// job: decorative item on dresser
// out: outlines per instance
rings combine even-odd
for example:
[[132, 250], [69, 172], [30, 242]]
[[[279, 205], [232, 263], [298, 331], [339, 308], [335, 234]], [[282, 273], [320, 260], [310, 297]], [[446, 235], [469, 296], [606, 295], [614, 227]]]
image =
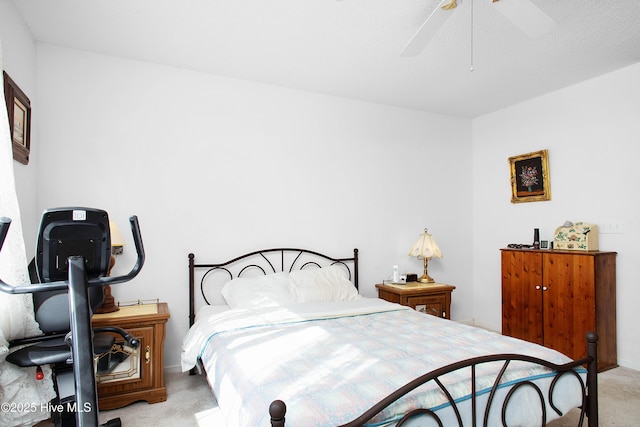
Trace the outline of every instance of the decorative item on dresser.
[[535, 250], [501, 249], [502, 278], [502, 333], [555, 349], [575, 359], [584, 354], [584, 346], [580, 337], [589, 331], [596, 331], [599, 337], [598, 354], [598, 371], [617, 367], [616, 327], [616, 253], [595, 251], [587, 252], [555, 250]]
[[379, 298], [410, 307], [417, 311], [448, 319], [450, 319], [451, 294], [456, 286], [438, 283], [430, 283], [426, 284], [418, 282], [410, 282], [404, 285], [390, 284], [376, 284]]
[[584, 251], [597, 251], [599, 248], [599, 233], [597, 224], [581, 222], [572, 223], [571, 221], [566, 221], [563, 225], [556, 228], [554, 235], [554, 248], [558, 249]]
[[119, 311], [102, 314], [95, 314], [92, 319], [93, 327], [116, 326], [122, 328], [140, 340], [140, 345], [138, 349], [131, 349], [117, 342], [112, 349], [113, 354], [123, 356], [123, 361], [112, 373], [97, 376], [98, 402], [100, 410], [114, 409], [125, 406], [136, 401], [144, 400], [151, 404], [166, 400], [166, 391], [164, 378], [164, 346], [166, 331], [166, 324], [170, 316], [167, 303], [155, 303], [153, 304], [139, 304], [128, 306], [122, 306]]

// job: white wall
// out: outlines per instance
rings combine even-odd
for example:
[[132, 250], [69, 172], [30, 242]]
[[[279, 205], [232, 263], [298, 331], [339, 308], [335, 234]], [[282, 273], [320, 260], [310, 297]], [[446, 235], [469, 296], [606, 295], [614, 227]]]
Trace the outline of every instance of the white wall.
[[35, 165], [39, 156], [38, 143], [38, 128], [37, 124], [38, 112], [36, 85], [36, 49], [31, 33], [11, 2], [7, 0], [0, 0], [0, 31], [3, 55], [3, 68], [12, 78], [30, 99], [34, 121], [32, 128], [31, 144], [32, 150], [29, 165], [24, 165], [14, 160], [14, 169], [18, 199], [21, 211], [23, 230], [28, 259], [30, 259], [35, 250], [35, 243], [39, 221], [39, 214], [37, 204], [37, 192], [36, 183], [38, 170]]
[[[638, 192], [633, 190], [639, 138], [639, 66], [634, 66], [474, 120], [473, 127], [465, 120], [293, 91], [44, 45], [39, 47], [36, 62], [30, 36], [9, 1], [0, 0], [0, 33], [3, 37], [4, 66], [28, 93], [35, 108], [32, 162], [28, 167], [15, 166], [28, 251], [35, 235], [42, 208], [71, 204], [106, 208], [123, 230], [131, 213], [139, 214], [149, 261], [135, 282], [113, 289], [117, 299], [159, 298], [170, 302], [172, 315], [167, 340], [167, 365], [177, 365], [179, 344], [187, 325], [186, 256], [189, 251], [212, 261], [247, 250], [276, 245], [298, 245], [341, 254], [355, 246], [361, 249], [363, 294], [375, 295], [373, 284], [390, 274], [391, 265], [419, 273], [420, 263], [404, 255], [423, 226], [429, 226], [446, 256], [430, 263], [430, 272], [439, 280], [457, 285], [453, 300], [452, 318], [499, 330], [501, 321], [499, 248], [511, 242], [530, 242], [534, 226], [549, 240], [555, 227], [565, 220], [622, 223], [623, 234], [600, 234], [600, 248], [618, 252], [618, 348], [620, 365], [640, 369], [640, 355], [633, 315], [639, 292], [632, 279], [638, 276], [635, 219], [638, 215]], [[508, 156], [549, 148], [552, 198], [549, 202], [510, 204]], [[134, 259], [130, 244], [116, 266], [117, 274], [129, 269]]]
[[[640, 290], [637, 281], [640, 271], [640, 230], [635, 223], [640, 217], [640, 193], [637, 188], [640, 150], [640, 63], [618, 71], [473, 120], [474, 189], [473, 193], [474, 223], [474, 316], [477, 323], [499, 330], [501, 326], [500, 265], [499, 249], [510, 243], [532, 243], [534, 227], [540, 228], [541, 238], [552, 240], [554, 230], [566, 220], [598, 223], [617, 222], [622, 226], [622, 234], [600, 234], [600, 250], [617, 251], [617, 328], [619, 365], [640, 369], [640, 340], [635, 326]], [[511, 204], [508, 157], [548, 148], [552, 201]]]
[[[424, 227], [428, 226], [444, 252], [445, 258], [430, 262], [430, 274], [440, 281], [458, 285], [453, 297], [452, 317], [470, 320], [472, 311], [471, 246], [471, 121], [308, 93], [39, 44], [38, 49], [39, 125], [40, 129], [39, 208], [67, 205], [83, 205], [104, 208], [123, 230], [131, 213], [139, 216], [148, 259], [140, 277], [112, 289], [117, 300], [156, 298], [169, 302], [172, 316], [167, 330], [166, 365], [178, 364], [181, 340], [187, 329], [187, 254], [193, 250], [200, 261], [216, 262], [252, 250], [283, 245], [309, 248], [344, 257], [355, 247], [360, 248], [362, 294], [376, 296], [374, 285], [391, 274], [394, 263], [411, 272], [421, 272], [422, 263], [406, 254]], [[115, 274], [127, 272], [134, 260], [134, 249], [131, 243], [117, 262]]]

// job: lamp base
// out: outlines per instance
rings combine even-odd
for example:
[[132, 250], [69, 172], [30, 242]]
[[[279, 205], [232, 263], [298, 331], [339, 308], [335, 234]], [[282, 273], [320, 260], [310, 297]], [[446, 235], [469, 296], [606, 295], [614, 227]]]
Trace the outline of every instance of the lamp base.
[[[99, 314], [110, 313], [114, 312], [119, 311], [119, 307], [115, 303], [114, 298], [111, 293], [111, 287], [107, 284], [103, 289], [104, 296], [102, 305], [94, 311], [95, 314]], [[112, 255], [110, 259], [110, 262], [107, 273], [107, 276], [111, 276], [110, 275], [111, 270], [115, 264], [116, 258]]]
[[119, 311], [120, 308], [115, 304], [115, 300], [111, 293], [111, 289], [109, 285], [104, 286], [104, 298], [103, 303], [100, 307], [95, 310], [95, 314], [99, 314], [110, 313], [114, 312]]
[[427, 274], [425, 274], [419, 278], [418, 279], [419, 282], [424, 283], [435, 283], [435, 280]]
[[424, 260], [424, 273], [418, 280], [419, 282], [424, 283], [433, 283], [436, 281], [431, 277], [429, 276], [427, 271], [428, 269], [428, 264], [429, 258], [425, 257]]

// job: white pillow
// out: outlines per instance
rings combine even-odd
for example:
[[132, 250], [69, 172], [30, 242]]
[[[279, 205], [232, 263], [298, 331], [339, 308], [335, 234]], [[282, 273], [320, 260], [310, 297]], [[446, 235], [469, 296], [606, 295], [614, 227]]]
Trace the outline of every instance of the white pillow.
[[347, 301], [353, 300], [359, 298], [358, 292], [354, 285], [348, 278], [347, 273], [344, 268], [338, 265], [333, 266], [294, 271], [290, 275], [290, 279], [293, 285], [298, 303], [311, 302], [324, 302]]
[[232, 308], [256, 308], [287, 305], [296, 304], [296, 295], [290, 284], [287, 273], [278, 273], [274, 274], [247, 278], [237, 278], [230, 281], [225, 284], [221, 292], [228, 305]]

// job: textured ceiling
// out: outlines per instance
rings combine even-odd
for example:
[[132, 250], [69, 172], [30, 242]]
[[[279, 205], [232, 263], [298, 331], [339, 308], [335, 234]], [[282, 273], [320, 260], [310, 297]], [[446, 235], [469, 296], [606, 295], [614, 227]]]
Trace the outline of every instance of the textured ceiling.
[[414, 57], [401, 57], [400, 52], [437, 5], [438, 0], [53, 0], [11, 0], [33, 33], [36, 41], [304, 90], [445, 114], [476, 117], [640, 61], [640, 0], [531, 0], [559, 24], [554, 30], [532, 40], [495, 9], [490, 0], [458, 0], [459, 6], [421, 53]]

